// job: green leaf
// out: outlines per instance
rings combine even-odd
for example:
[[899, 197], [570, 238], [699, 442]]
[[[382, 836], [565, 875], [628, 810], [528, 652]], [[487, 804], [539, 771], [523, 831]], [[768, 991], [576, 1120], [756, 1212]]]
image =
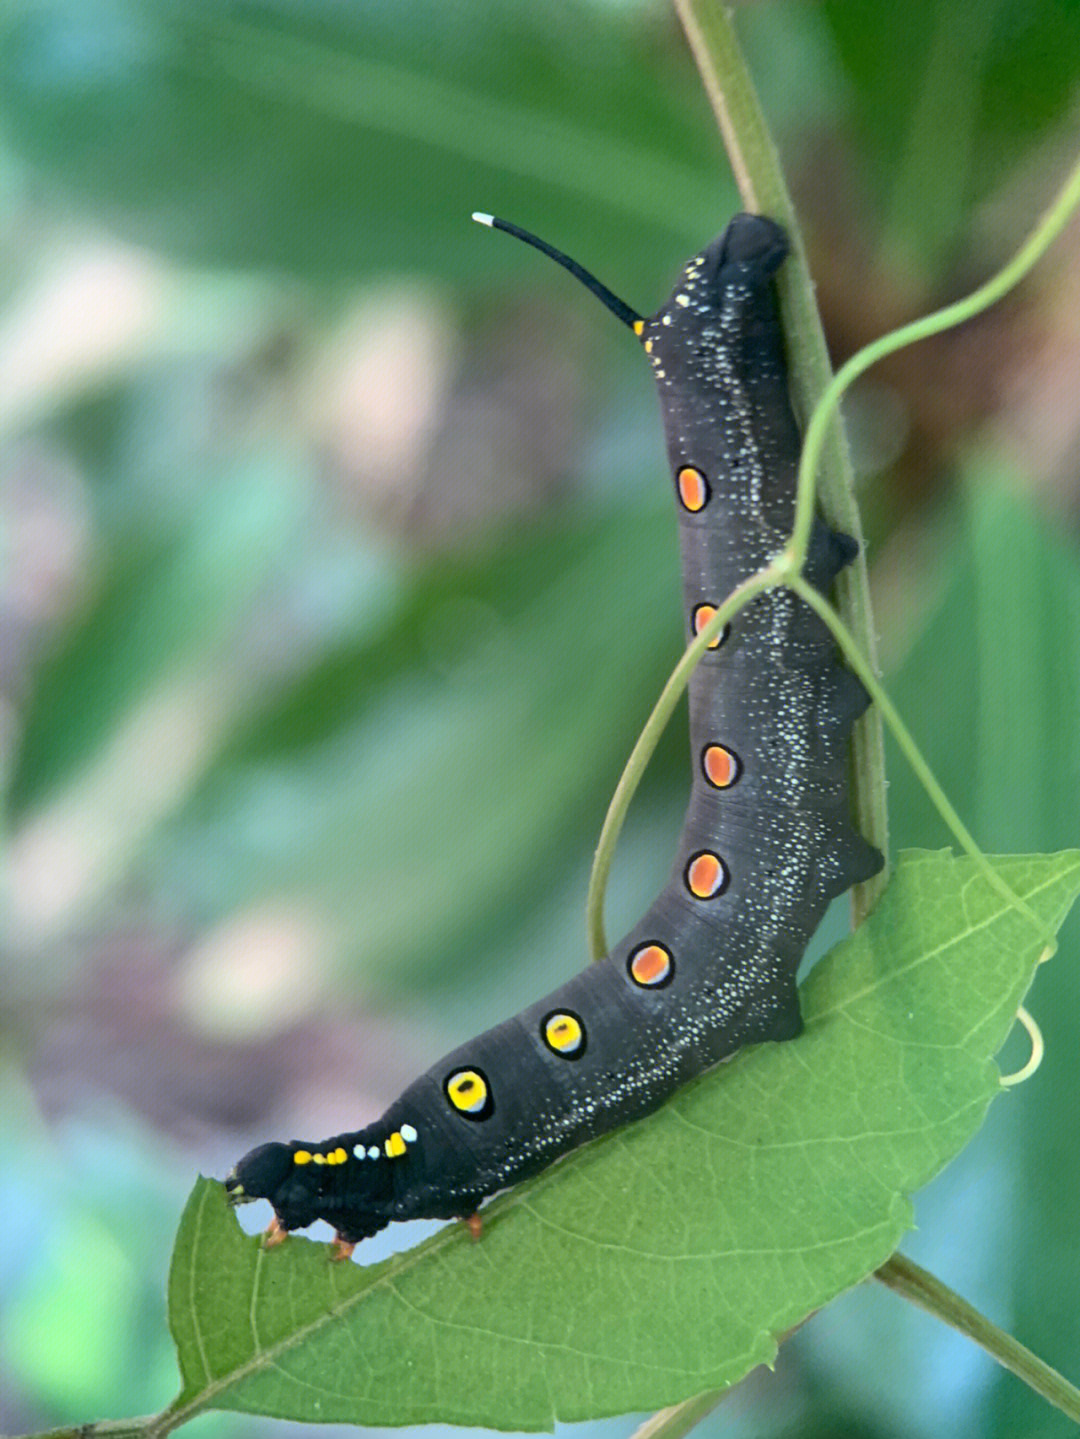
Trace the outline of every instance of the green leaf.
[[38, 668], [35, 699], [24, 708], [22, 741], [9, 795], [13, 811], [21, 813], [43, 803], [50, 792], [69, 782], [112, 740], [121, 721], [170, 673], [204, 655], [241, 620], [268, 574], [292, 545], [306, 495], [283, 468], [267, 457], [226, 474], [174, 531], [120, 544], [108, 558], [99, 589], [51, 657]]
[[319, 0], [247, 0], [230, 5], [194, 0], [15, 0], [0, 18], [0, 113], [6, 138], [20, 156], [93, 215], [137, 240], [200, 259], [352, 274], [374, 267], [430, 267], [472, 276], [511, 261], [512, 247], [481, 245], [467, 219], [477, 207], [537, 218], [575, 254], [613, 234], [644, 263], [664, 235], [707, 235], [716, 223], [715, 147], [706, 107], [673, 24], [662, 30], [637, 7], [598, 6], [579, 0], [503, 5], [416, 0], [408, 7]]
[[819, 11], [842, 69], [851, 115], [866, 152], [866, 182], [881, 194], [878, 208], [886, 214], [885, 239], [902, 246], [908, 265], [932, 279], [939, 277], [968, 227], [972, 208], [1006, 181], [1013, 169], [1030, 162], [1031, 150], [1069, 116], [1075, 100], [1077, 47], [1080, 42], [1080, 8], [1066, 0], [997, 0], [987, 5], [957, 5], [948, 0], [926, 0], [918, 6], [874, 6], [872, 26], [863, 6], [828, 0]]
[[[486, 1209], [484, 1238], [474, 1246], [461, 1226], [450, 1226], [416, 1249], [369, 1268], [329, 1263], [327, 1247], [296, 1238], [271, 1252], [240, 1231], [216, 1182], [201, 1180], [192, 1193], [180, 1229], [170, 1277], [170, 1318], [184, 1381], [170, 1424], [212, 1407], [304, 1420], [384, 1425], [442, 1421], [518, 1430], [668, 1404], [732, 1382], [775, 1355], [776, 1337], [885, 1261], [913, 1220], [907, 1194], [927, 1182], [975, 1133], [1000, 1085], [991, 1057], [1005, 1039], [1039, 958], [1042, 940], [969, 863], [944, 853], [912, 852], [904, 858], [871, 920], [815, 968], [803, 989], [807, 1031], [796, 1043], [757, 1048], [684, 1090], [654, 1117], [596, 1141]], [[1080, 888], [1080, 853], [994, 860], [1001, 877], [1055, 930]]]

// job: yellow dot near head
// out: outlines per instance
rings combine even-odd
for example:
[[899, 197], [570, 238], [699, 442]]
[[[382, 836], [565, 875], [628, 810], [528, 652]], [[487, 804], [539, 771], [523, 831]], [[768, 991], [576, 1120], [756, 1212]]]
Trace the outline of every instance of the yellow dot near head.
[[575, 1015], [564, 1012], [558, 1012], [549, 1016], [544, 1023], [543, 1034], [545, 1041], [553, 1051], [566, 1057], [574, 1057], [582, 1051], [585, 1038], [584, 1031], [581, 1023]]
[[[694, 609], [692, 615], [692, 625], [694, 634], [698, 636], [717, 612], [717, 607], [707, 603], [697, 605]], [[726, 625], [717, 636], [707, 644], [707, 649], [712, 650], [718, 649], [729, 631]]]
[[709, 744], [702, 753], [702, 768], [704, 776], [710, 785], [719, 789], [724, 789], [733, 785], [739, 777], [741, 766], [737, 756], [724, 746], [717, 744]]
[[312, 1162], [312, 1154], [305, 1150], [299, 1150], [294, 1152], [293, 1157], [294, 1164], [299, 1165], [304, 1165]]
[[479, 1117], [487, 1107], [489, 1096], [488, 1086], [482, 1075], [470, 1068], [454, 1072], [446, 1082], [446, 1093], [452, 1105], [462, 1113]]
[[645, 320], [639, 319], [634, 321], [632, 327], [635, 334], [639, 337], [643, 334]]
[[385, 1140], [385, 1152], [387, 1156], [392, 1158], [398, 1157], [406, 1151], [406, 1143], [402, 1135], [399, 1131], [395, 1131]]
[[324, 1165], [326, 1162], [326, 1156], [320, 1153], [316, 1153], [312, 1155], [312, 1161], [317, 1165]]
[[344, 1147], [339, 1147], [334, 1151], [335, 1161], [336, 1163], [340, 1164], [347, 1163], [348, 1155]]
[[635, 983], [643, 987], [652, 988], [664, 985], [671, 979], [674, 967], [671, 952], [664, 946], [654, 942], [640, 945], [630, 954], [628, 961], [628, 971], [631, 978]]
[[683, 506], [688, 512], [697, 513], [704, 508], [709, 498], [709, 488], [704, 474], [694, 466], [682, 466], [676, 476], [679, 499]]
[[651, 337], [644, 342], [644, 348], [647, 354], [651, 354], [653, 347], [653, 340]]
[[728, 877], [726, 867], [718, 855], [708, 851], [702, 851], [692, 856], [686, 868], [685, 875], [687, 887], [694, 896], [700, 899], [710, 899], [721, 893], [726, 886]]

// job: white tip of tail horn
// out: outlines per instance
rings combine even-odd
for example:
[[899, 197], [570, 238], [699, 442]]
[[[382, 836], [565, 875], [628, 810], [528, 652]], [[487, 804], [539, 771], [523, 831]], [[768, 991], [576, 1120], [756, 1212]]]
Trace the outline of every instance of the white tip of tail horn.
[[473, 212], [471, 218], [476, 222], [489, 227], [492, 227], [494, 223], [494, 218], [492, 215], [480, 212]]

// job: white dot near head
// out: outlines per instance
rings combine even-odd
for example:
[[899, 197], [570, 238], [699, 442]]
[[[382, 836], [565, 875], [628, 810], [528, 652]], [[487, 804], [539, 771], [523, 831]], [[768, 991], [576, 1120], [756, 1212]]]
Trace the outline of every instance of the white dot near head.
[[417, 1130], [411, 1125], [405, 1124], [401, 1126], [399, 1131], [403, 1139], [408, 1143], [415, 1142], [418, 1137]]
[[381, 1155], [378, 1146], [372, 1146], [367, 1149], [368, 1157], [372, 1159], [376, 1159]]
[[358, 1160], [363, 1160], [366, 1156], [366, 1148], [361, 1143], [354, 1146], [353, 1151], [354, 1157]]

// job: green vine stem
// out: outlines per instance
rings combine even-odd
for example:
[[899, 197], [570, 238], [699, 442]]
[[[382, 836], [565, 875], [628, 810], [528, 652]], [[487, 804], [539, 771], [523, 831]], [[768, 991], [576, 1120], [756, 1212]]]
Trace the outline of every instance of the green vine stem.
[[[794, 406], [806, 426], [833, 377], [798, 220], [777, 153], [747, 67], [740, 50], [731, 15], [717, 0], [673, 0], [718, 124], [746, 208], [776, 218], [788, 233], [793, 253], [778, 275], [778, 290], [789, 354], [790, 381]], [[840, 613], [876, 674], [879, 670], [860, 517], [854, 495], [854, 476], [842, 426], [834, 420], [823, 425], [821, 509], [830, 526], [856, 539], [860, 548], [855, 560], [836, 578], [835, 591]], [[852, 802], [855, 827], [888, 858], [888, 830], [882, 726], [880, 717], [871, 708], [855, 725], [852, 736]], [[866, 917], [885, 885], [888, 873], [884, 872], [851, 891], [852, 918], [856, 927]]]
[[171, 1426], [162, 1427], [164, 1415], [149, 1415], [123, 1420], [108, 1420], [32, 1433], [18, 1437], [18, 1439], [163, 1439]]
[[634, 1432], [630, 1439], [680, 1439], [712, 1412], [731, 1390], [711, 1391], [660, 1411], [644, 1422]]
[[[722, 134], [744, 204], [748, 209], [778, 218], [790, 237], [792, 252], [779, 277], [778, 289], [790, 354], [790, 374], [794, 404], [804, 418], [811, 415], [833, 377], [798, 222], [781, 166], [728, 13], [712, 0], [673, 0]], [[878, 665], [861, 526], [853, 492], [853, 474], [841, 427], [833, 422], [823, 433], [824, 480], [820, 488], [823, 512], [831, 525], [859, 541], [859, 555], [837, 580], [836, 591], [840, 614], [876, 673]], [[599, 959], [607, 950], [603, 921], [603, 902], [614, 846], [631, 798], [661, 731], [652, 727], [659, 712], [669, 716], [686, 682], [685, 678], [671, 697], [666, 688], [633, 752], [611, 802], [598, 843], [586, 904], [586, 927], [591, 956]], [[859, 831], [887, 856], [888, 838], [882, 721], [872, 708], [855, 725], [852, 738], [854, 820]], [[886, 883], [885, 872], [852, 890], [852, 916], [856, 925], [866, 917]]]
[[975, 1342], [1000, 1364], [1018, 1377], [1033, 1390], [1075, 1422], [1080, 1422], [1080, 1390], [1008, 1334], [997, 1327], [927, 1271], [901, 1255], [895, 1254], [872, 1276], [884, 1285], [943, 1321]]
[[[594, 959], [608, 952], [603, 922], [603, 899], [617, 837], [633, 794], [666, 722], [686, 686], [695, 663], [726, 622], [757, 594], [784, 582], [803, 596], [830, 626], [855, 669], [875, 699], [879, 726], [884, 715], [931, 799], [962, 847], [980, 864], [991, 883], [1034, 922], [1032, 912], [996, 875], [944, 794], [877, 679], [877, 664], [862, 644], [861, 620], [869, 620], [869, 603], [855, 611], [858, 624], [846, 623], [844, 596], [838, 590], [840, 617], [801, 578], [814, 510], [814, 477], [835, 425], [836, 411], [845, 388], [880, 357], [979, 313], [1003, 295], [1027, 273], [1060, 232], [1080, 202], [1080, 160], [1021, 249], [1003, 269], [967, 297], [872, 343], [849, 360], [829, 383], [810, 421], [800, 465], [793, 533], [785, 552], [736, 589], [680, 659], [638, 740], [612, 798], [599, 839], [585, 907], [589, 948]], [[723, 59], [737, 68], [743, 82], [733, 88], [744, 98], [750, 87], [727, 17], [715, 13], [701, 0], [673, 0], [679, 10], [688, 9], [694, 22], [707, 9], [715, 32], [724, 39]], [[875, 780], [872, 789], [884, 796], [884, 762], [872, 757], [862, 766], [856, 754], [856, 790], [864, 777]], [[749, 150], [739, 150], [740, 169]], [[1050, 954], [1056, 943], [1044, 937]], [[874, 752], [881, 755], [880, 734]], [[722, 125], [731, 123], [726, 109]]]
[[953, 327], [981, 313], [1006, 294], [1031, 270], [1063, 229], [1080, 204], [1080, 160], [1073, 167], [1059, 191], [1019, 250], [1003, 268], [968, 296], [879, 338], [850, 358], [829, 382], [807, 428], [800, 465], [792, 551], [804, 555], [813, 521], [816, 479], [840, 399], [855, 379], [882, 358], [913, 343]]
[[787, 574], [784, 583], [817, 613], [832, 633], [850, 665], [867, 689], [884, 718], [904, 756], [939, 814], [961, 846], [977, 864], [987, 880], [1012, 907], [1023, 913], [1041, 936], [1045, 948], [1039, 962], [1056, 951], [1056, 938], [1046, 933], [1033, 911], [996, 872], [948, 799], [887, 693], [859, 651], [854, 639], [828, 601], [797, 570]]
[[[790, 355], [790, 377], [795, 408], [805, 417], [811, 416], [833, 377], [796, 213], [773, 142], [728, 12], [713, 0], [673, 0], [718, 124], [744, 204], [751, 210], [777, 218], [788, 233], [793, 252], [779, 275], [778, 288]], [[876, 674], [878, 666], [861, 524], [854, 496], [852, 468], [841, 426], [835, 422], [822, 427], [823, 482], [820, 487], [822, 508], [828, 522], [860, 543], [857, 557], [837, 578], [836, 595], [841, 616]], [[594, 960], [608, 952], [602, 910], [614, 846], [633, 795], [665, 723], [686, 684], [702, 645], [684, 672], [682, 660], [667, 684], [679, 684], [673, 693], [664, 690], [631, 755], [611, 801], [598, 842], [586, 900], [586, 928], [590, 954]], [[859, 831], [888, 857], [888, 833], [882, 720], [872, 707], [855, 725], [852, 733], [853, 817]], [[856, 926], [866, 917], [886, 883], [886, 871], [852, 890], [852, 919]]]
[[632, 799], [662, 733], [689, 681], [691, 674], [708, 646], [737, 612], [756, 595], [780, 583], [784, 572], [780, 567], [769, 566], [740, 584], [720, 605], [708, 623], [687, 647], [665, 684], [635, 744], [614, 791], [603, 824], [590, 878], [586, 907], [588, 939], [591, 957], [598, 960], [608, 952], [603, 922], [603, 900], [617, 838]]
[[[985, 1352], [1072, 1420], [1080, 1422], [1080, 1390], [925, 1270], [901, 1254], [895, 1254], [870, 1277], [946, 1323], [978, 1344]], [[681, 1439], [728, 1395], [731, 1389], [708, 1392], [658, 1412], [637, 1429], [631, 1439]]]

